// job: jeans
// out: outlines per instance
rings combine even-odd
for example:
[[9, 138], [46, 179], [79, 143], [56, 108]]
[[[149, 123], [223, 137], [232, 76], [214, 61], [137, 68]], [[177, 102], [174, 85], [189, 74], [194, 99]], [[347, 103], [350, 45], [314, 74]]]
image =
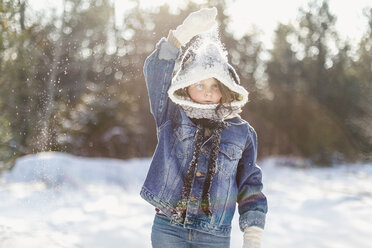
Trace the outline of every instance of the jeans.
[[226, 248], [230, 247], [230, 237], [223, 237], [210, 234], [191, 229], [187, 229], [180, 225], [170, 225], [170, 219], [166, 216], [156, 213], [155, 216], [152, 228], [151, 238], [152, 246], [154, 248], [197, 248], [201, 247], [206, 248]]

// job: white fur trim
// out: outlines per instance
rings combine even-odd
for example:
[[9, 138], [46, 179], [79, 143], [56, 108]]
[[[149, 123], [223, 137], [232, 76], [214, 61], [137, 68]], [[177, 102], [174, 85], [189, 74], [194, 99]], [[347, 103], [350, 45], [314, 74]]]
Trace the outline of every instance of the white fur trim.
[[215, 109], [196, 108], [189, 106], [181, 106], [186, 114], [189, 118], [194, 118], [198, 119], [203, 118], [218, 120], [222, 120], [231, 119], [235, 117], [240, 117], [239, 113], [243, 112], [240, 108], [232, 109], [231, 114], [229, 109], [223, 108], [223, 107], [218, 110], [218, 115], [215, 110]]
[[[187, 58], [186, 61], [181, 61], [184, 63], [173, 78], [171, 85], [167, 93], [170, 98], [173, 102], [182, 106], [188, 106], [201, 109], [215, 109], [219, 104], [203, 104], [197, 103], [188, 97], [179, 96], [174, 94], [177, 90], [187, 87], [199, 81], [210, 78], [215, 78], [223, 84], [230, 90], [240, 95], [242, 99], [231, 102], [231, 107], [235, 109], [243, 107], [248, 102], [248, 92], [243, 87], [236, 83], [230, 74], [229, 67], [231, 67], [228, 63], [227, 54], [219, 40], [213, 40], [206, 38], [203, 39], [187, 50], [183, 59]], [[234, 69], [231, 73], [238, 78]]]
[[195, 68], [192, 72], [179, 74], [182, 72], [181, 70], [176, 74], [168, 91], [168, 95], [172, 101], [180, 105], [188, 105], [197, 108], [203, 108], [214, 109], [219, 104], [201, 104], [191, 101], [187, 100], [175, 95], [174, 92], [178, 90], [189, 86], [201, 80], [202, 80], [214, 77], [222, 83], [231, 90], [243, 96], [243, 99], [239, 101], [233, 101], [231, 104], [232, 107], [243, 107], [248, 100], [248, 92], [241, 86], [235, 83], [226, 70], [222, 68], [210, 68], [206, 69], [199, 67], [200, 68]]

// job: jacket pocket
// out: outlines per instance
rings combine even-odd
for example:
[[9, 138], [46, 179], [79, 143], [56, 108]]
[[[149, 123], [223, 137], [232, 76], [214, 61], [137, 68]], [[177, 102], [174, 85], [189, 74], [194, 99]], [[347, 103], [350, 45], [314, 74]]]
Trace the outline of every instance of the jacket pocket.
[[218, 169], [224, 174], [228, 176], [230, 176], [234, 174], [236, 170], [239, 161], [242, 156], [242, 149], [238, 146], [234, 144], [230, 143], [221, 143], [219, 147], [218, 165]]
[[195, 128], [191, 126], [187, 125], [179, 125], [173, 130], [176, 137], [175, 148], [174, 147], [175, 155], [178, 157], [182, 157], [189, 156], [193, 151], [193, 144], [195, 132]]

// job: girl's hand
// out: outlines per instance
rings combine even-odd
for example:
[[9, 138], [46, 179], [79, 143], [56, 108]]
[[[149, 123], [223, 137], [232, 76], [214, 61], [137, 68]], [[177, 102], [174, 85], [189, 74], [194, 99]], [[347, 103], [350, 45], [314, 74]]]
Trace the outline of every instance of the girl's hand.
[[263, 231], [263, 229], [255, 226], [249, 226], [244, 229], [244, 231], [243, 238], [244, 236], [243, 244], [243, 248], [260, 248], [261, 246], [261, 238]]
[[192, 38], [196, 35], [209, 30], [213, 27], [217, 25], [216, 17], [217, 15], [217, 10], [215, 6], [211, 8], [204, 8], [198, 11], [190, 13], [182, 24], [177, 27], [173, 32], [173, 34], [178, 41], [179, 41], [182, 46], [188, 42]]

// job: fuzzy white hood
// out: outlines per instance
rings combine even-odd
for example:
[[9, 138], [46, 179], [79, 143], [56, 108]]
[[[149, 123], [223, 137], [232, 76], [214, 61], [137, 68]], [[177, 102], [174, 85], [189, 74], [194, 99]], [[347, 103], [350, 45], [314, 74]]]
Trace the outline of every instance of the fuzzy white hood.
[[234, 109], [240, 108], [244, 106], [248, 100], [248, 92], [240, 85], [239, 78], [232, 66], [228, 63], [226, 51], [223, 48], [221, 43], [215, 40], [209, 39], [204, 39], [189, 48], [185, 53], [180, 68], [174, 76], [170, 87], [168, 91], [168, 95], [172, 101], [179, 105], [201, 109], [215, 109], [218, 104], [200, 104], [193, 101], [188, 97], [186, 97], [175, 94], [177, 90], [187, 87], [201, 80], [207, 79], [212, 77], [218, 80], [232, 91], [240, 95], [239, 100], [235, 100], [231, 103], [231, 107]]

